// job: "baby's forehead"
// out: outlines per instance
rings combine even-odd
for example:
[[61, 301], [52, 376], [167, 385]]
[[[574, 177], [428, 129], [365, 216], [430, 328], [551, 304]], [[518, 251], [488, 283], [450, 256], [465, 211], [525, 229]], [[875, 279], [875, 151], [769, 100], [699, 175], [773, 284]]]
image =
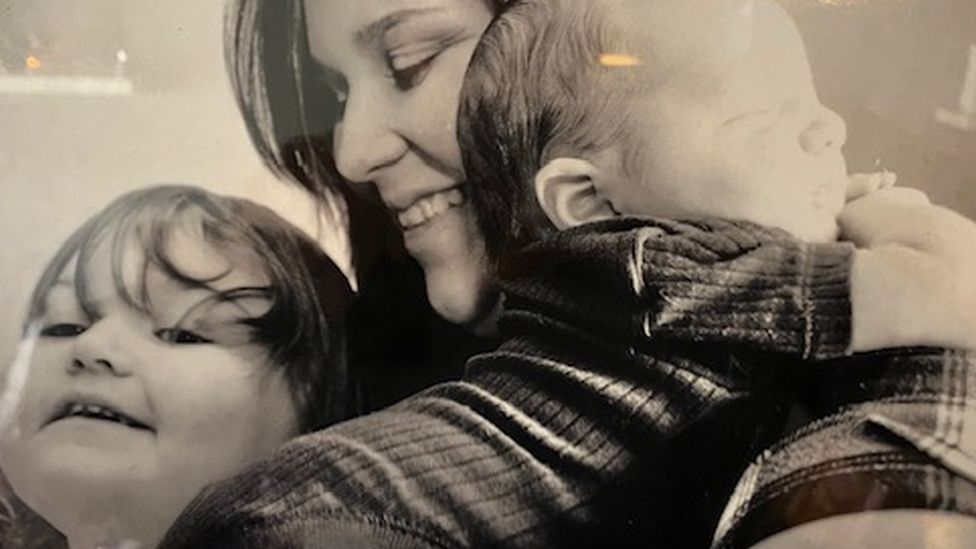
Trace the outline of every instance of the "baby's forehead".
[[793, 21], [780, 6], [769, 0], [625, 0], [619, 9], [609, 9], [606, 13], [609, 34], [618, 34], [641, 62], [639, 66], [643, 77], [664, 81], [712, 80], [725, 77], [730, 73], [781, 70], [806, 66], [806, 52]]

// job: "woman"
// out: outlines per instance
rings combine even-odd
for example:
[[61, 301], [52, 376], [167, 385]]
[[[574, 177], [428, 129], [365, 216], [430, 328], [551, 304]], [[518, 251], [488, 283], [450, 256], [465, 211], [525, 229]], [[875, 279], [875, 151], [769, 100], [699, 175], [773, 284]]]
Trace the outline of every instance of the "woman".
[[[354, 259], [362, 295], [359, 321], [371, 334], [412, 329], [408, 338], [360, 336], [356, 344], [371, 347], [372, 356], [360, 354], [360, 365], [373, 373], [366, 375], [367, 406], [375, 407], [398, 395], [371, 396], [376, 380], [401, 374], [403, 360], [389, 360], [411, 340], [424, 339], [409, 363], [429, 381], [440, 363], [439, 348], [451, 338], [434, 339], [434, 334], [454, 331], [431, 320], [425, 309], [416, 305], [424, 290], [403, 282], [398, 273], [417, 272], [401, 250], [392, 217], [402, 228], [406, 252], [420, 265], [432, 309], [449, 321], [482, 332], [490, 330], [491, 312], [497, 302], [491, 276], [482, 259], [482, 239], [464, 202], [463, 177], [454, 130], [458, 91], [465, 67], [478, 37], [502, 2], [475, 0], [333, 0], [281, 1], [239, 0], [230, 11], [229, 60], [239, 102], [261, 155], [281, 174], [294, 179], [327, 202], [336, 192], [347, 200]], [[430, 547], [491, 541], [503, 521], [524, 521], [524, 528], [550, 531], [520, 540], [562, 539], [568, 543], [599, 540], [601, 524], [562, 506], [578, 487], [571, 483], [545, 493], [526, 485], [518, 503], [539, 496], [551, 496], [528, 502], [534, 512], [512, 519], [505, 508], [478, 509], [480, 490], [466, 495], [474, 504], [457, 506], [458, 485], [469, 478], [441, 479], [440, 492], [401, 474], [403, 456], [367, 443], [363, 461], [332, 463], [321, 454], [359, 451], [368, 432], [393, 434], [369, 441], [382, 447], [383, 439], [408, 442], [393, 449], [428, 450], [422, 434], [457, 424], [432, 421], [416, 398], [396, 408], [301, 441], [261, 471], [207, 494], [191, 507], [163, 546], [207, 542], [318, 546], [326, 539], [341, 547], [361, 543]], [[431, 408], [478, 407], [483, 401], [465, 401], [453, 394], [469, 390], [468, 385], [446, 385], [427, 395]], [[455, 436], [478, 435], [472, 445], [492, 443], [490, 422], [471, 422]], [[402, 302], [411, 302], [410, 313], [394, 322], [384, 316]], [[612, 501], [606, 507], [623, 511], [616, 521], [625, 523], [635, 511]], [[525, 451], [524, 440], [502, 447], [513, 454]], [[315, 481], [281, 484], [282, 478], [304, 476]], [[417, 516], [440, 518], [418, 527]], [[216, 526], [215, 537], [193, 533]], [[507, 420], [504, 402], [493, 410]], [[595, 525], [590, 532], [572, 527], [581, 524]], [[374, 472], [377, 477], [357, 478], [364, 470]], [[449, 456], [453, 448], [443, 448], [439, 457]], [[471, 484], [478, 489], [492, 489], [493, 485]], [[542, 476], [559, 484], [559, 476]]]
[[[231, 79], [246, 123], [261, 157], [284, 179], [297, 182], [329, 205], [338, 194], [347, 203], [351, 245], [360, 295], [352, 324], [364, 323], [353, 343], [353, 361], [362, 365], [364, 409], [377, 409], [440, 380], [457, 377], [467, 356], [494, 345], [471, 335], [492, 333], [490, 317], [498, 299], [482, 259], [482, 245], [470, 210], [464, 203], [463, 174], [454, 133], [455, 107], [465, 67], [480, 34], [504, 0], [449, 0], [389, 2], [310, 2], [306, 8], [301, 0], [274, 3], [246, 1], [233, 4], [228, 15], [227, 56]], [[362, 41], [354, 41], [354, 33], [364, 33]]]

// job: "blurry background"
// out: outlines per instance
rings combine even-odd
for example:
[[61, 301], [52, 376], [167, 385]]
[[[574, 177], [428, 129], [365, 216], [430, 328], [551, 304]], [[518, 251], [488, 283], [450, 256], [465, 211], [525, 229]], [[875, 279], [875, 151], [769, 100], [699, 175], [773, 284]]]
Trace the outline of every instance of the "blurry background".
[[221, 0], [0, 0], [0, 232], [0, 365], [13, 357], [28, 296], [45, 264], [67, 236], [89, 216], [119, 194], [140, 185], [163, 182], [194, 183], [221, 192], [252, 197], [273, 208], [327, 242], [335, 242], [303, 193], [274, 179], [254, 153], [238, 115], [223, 68]]
[[[316, 223], [315, 211], [299, 192], [276, 182], [255, 157], [237, 115], [224, 74], [221, 47], [222, 2], [215, 0], [0, 0], [0, 229], [4, 236], [0, 250], [0, 365], [12, 358], [27, 297], [42, 267], [65, 237], [89, 215], [126, 189], [155, 182], [185, 182], [260, 199], [330, 243], [336, 237]], [[850, 137], [846, 151], [853, 171], [869, 171], [877, 166], [899, 173], [901, 183], [926, 189], [934, 200], [976, 218], [976, 133], [936, 122], [936, 109], [958, 110], [970, 43], [976, 43], [976, 0], [784, 0], [804, 33], [824, 103], [838, 111], [848, 121]]]
[[823, 103], [837, 111], [847, 122], [849, 137], [845, 151], [851, 171], [867, 171], [878, 165], [899, 175], [899, 184], [925, 189], [936, 203], [952, 206], [970, 217], [976, 217], [976, 130], [976, 58], [972, 59], [970, 92], [971, 128], [968, 132], [935, 120], [938, 108], [957, 113], [972, 45], [976, 48], [976, 0], [782, 0], [796, 20], [805, 40]]

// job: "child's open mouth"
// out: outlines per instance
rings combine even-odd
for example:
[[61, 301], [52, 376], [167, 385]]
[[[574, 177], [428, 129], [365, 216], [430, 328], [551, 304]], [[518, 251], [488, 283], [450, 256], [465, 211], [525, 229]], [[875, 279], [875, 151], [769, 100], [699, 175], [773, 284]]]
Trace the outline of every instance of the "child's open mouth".
[[56, 412], [47, 423], [48, 425], [64, 419], [80, 418], [117, 423], [130, 428], [152, 431], [151, 427], [105, 404], [67, 401], [57, 408]]

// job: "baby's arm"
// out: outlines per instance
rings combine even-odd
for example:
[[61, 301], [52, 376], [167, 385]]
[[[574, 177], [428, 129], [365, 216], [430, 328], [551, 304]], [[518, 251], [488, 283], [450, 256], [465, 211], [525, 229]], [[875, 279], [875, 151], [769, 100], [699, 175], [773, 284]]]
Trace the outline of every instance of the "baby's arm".
[[781, 230], [768, 228], [742, 221], [704, 218], [694, 221], [672, 222], [664, 234], [643, 240], [642, 274], [646, 309], [642, 328], [646, 338], [657, 343], [677, 343], [739, 345], [761, 351], [782, 353], [818, 360], [843, 357], [850, 348], [851, 326], [850, 280], [854, 245], [844, 242], [808, 243], [797, 240]]
[[843, 237], [857, 246], [851, 268], [851, 350], [855, 352], [906, 346], [930, 346], [960, 348], [976, 348], [976, 224], [951, 210], [930, 204], [924, 194], [911, 189], [891, 188], [868, 194], [849, 203], [838, 219]]

